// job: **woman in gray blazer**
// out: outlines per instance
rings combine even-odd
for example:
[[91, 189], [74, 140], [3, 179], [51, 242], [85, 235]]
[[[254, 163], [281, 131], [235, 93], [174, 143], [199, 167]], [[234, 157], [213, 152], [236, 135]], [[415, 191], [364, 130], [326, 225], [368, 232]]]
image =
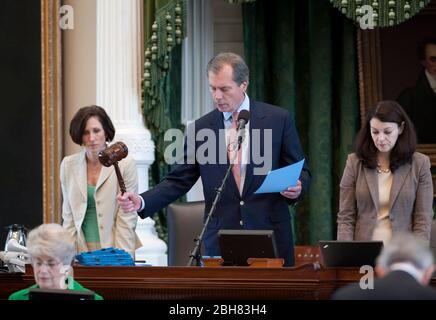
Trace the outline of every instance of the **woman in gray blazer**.
[[[114, 167], [105, 167], [99, 162], [98, 153], [106, 148], [106, 143], [113, 140], [115, 133], [115, 129], [109, 117], [103, 108], [96, 106], [89, 106], [79, 109], [71, 121], [70, 126], [70, 134], [73, 142], [84, 147], [81, 151], [72, 155], [65, 157], [61, 163], [60, 176], [63, 198], [62, 213], [63, 225], [75, 239], [78, 252], [94, 250], [107, 247], [116, 247], [125, 250], [133, 256], [135, 251], [141, 244], [136, 234], [137, 215], [135, 211], [125, 213], [121, 211], [116, 200], [116, 195], [120, 192]], [[135, 162], [128, 156], [119, 162], [119, 167], [125, 183], [127, 191], [137, 192], [137, 172]]]
[[337, 219], [338, 227], [337, 240], [381, 240], [386, 242], [396, 233], [402, 231], [410, 231], [428, 242], [430, 237], [430, 232], [433, 213], [433, 189], [429, 157], [416, 151], [416, 135], [414, 127], [408, 116], [396, 101], [380, 101], [374, 109], [370, 111], [363, 126], [356, 137], [355, 152], [349, 155], [340, 185], [340, 205]]

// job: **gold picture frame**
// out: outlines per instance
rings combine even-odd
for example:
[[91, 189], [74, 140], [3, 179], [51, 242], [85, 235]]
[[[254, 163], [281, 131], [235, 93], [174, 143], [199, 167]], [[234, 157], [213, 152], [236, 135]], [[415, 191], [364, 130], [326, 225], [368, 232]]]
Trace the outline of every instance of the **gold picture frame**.
[[[361, 124], [364, 123], [367, 111], [379, 101], [385, 99], [384, 90], [386, 75], [383, 74], [383, 48], [381, 40], [383, 37], [383, 32], [389, 32], [388, 28], [378, 28], [371, 30], [363, 30], [359, 28], [357, 32], [358, 69], [360, 104], [360, 114]], [[432, 168], [435, 197], [436, 199], [436, 133], [435, 136], [435, 143], [427, 144], [418, 144], [417, 151], [425, 154], [430, 157]], [[436, 1], [433, 1], [417, 15], [412, 19], [420, 19], [420, 17], [426, 17], [431, 16], [436, 18]], [[392, 97], [387, 98], [392, 100]]]
[[43, 204], [43, 223], [49, 223], [54, 222], [61, 223], [61, 199], [60, 190], [59, 167], [62, 151], [62, 142], [61, 138], [62, 122], [62, 99], [61, 78], [62, 74], [61, 70], [61, 31], [58, 24], [59, 18], [60, 0], [40, 0], [41, 10], [41, 69], [42, 85], [41, 89], [42, 95], [42, 160]]

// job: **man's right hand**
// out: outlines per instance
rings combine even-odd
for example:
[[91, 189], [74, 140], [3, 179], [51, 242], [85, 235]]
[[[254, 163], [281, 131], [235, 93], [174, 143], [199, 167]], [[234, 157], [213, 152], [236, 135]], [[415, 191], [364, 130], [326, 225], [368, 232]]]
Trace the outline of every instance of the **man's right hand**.
[[133, 211], [137, 211], [140, 209], [141, 205], [141, 200], [139, 196], [135, 193], [131, 192], [125, 192], [122, 196], [120, 193], [117, 197], [117, 199], [118, 203], [124, 213], [128, 213]]

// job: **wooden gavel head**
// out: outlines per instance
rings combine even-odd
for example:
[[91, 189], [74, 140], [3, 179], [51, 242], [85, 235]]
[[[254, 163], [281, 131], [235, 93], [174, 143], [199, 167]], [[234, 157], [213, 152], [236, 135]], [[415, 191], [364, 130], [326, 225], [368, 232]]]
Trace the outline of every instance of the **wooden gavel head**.
[[116, 142], [99, 153], [98, 157], [101, 164], [107, 167], [111, 167], [110, 166], [115, 164], [119, 161], [126, 157], [128, 153], [128, 149], [126, 145], [122, 142]]

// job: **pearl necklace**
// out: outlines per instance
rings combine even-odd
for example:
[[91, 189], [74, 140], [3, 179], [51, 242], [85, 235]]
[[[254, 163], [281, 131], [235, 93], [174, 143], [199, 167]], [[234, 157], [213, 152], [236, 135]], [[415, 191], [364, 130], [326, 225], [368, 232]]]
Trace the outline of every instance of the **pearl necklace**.
[[377, 173], [386, 173], [386, 174], [391, 172], [392, 171], [388, 168], [389, 169], [383, 169], [380, 164], [381, 163], [377, 163]]

